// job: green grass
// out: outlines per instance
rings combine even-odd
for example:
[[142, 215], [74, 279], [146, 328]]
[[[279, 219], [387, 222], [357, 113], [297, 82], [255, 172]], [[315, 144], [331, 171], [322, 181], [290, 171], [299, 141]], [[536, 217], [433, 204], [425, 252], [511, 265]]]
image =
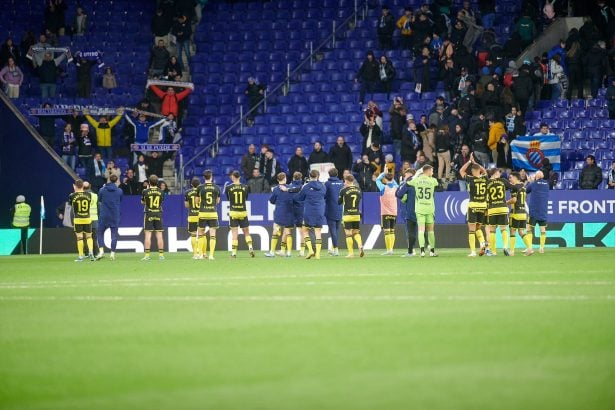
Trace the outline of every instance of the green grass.
[[247, 258], [244, 251], [234, 262], [220, 251], [215, 262], [190, 260], [188, 254], [168, 255], [167, 261], [140, 262], [136, 254], [120, 254], [117, 261], [75, 264], [73, 255], [0, 257], [0, 409], [499, 409], [614, 409], [615, 401], [615, 252], [607, 249], [578, 249], [574, 250], [549, 250], [546, 255], [467, 259], [465, 252], [442, 250], [440, 258], [410, 259], [378, 257], [376, 252], [361, 260], [325, 257], [321, 260]]

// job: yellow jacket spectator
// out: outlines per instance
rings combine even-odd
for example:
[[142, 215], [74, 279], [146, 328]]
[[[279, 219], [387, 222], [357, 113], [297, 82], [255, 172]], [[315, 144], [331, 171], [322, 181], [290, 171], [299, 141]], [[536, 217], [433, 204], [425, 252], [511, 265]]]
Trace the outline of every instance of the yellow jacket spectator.
[[493, 162], [497, 164], [498, 155], [497, 146], [503, 136], [506, 136], [506, 132], [503, 123], [499, 121], [495, 121], [489, 120], [489, 136], [487, 144], [492, 154], [492, 158]]
[[83, 110], [87, 120], [95, 129], [97, 146], [103, 157], [103, 158], [108, 159], [112, 157], [112, 129], [120, 120], [123, 114], [123, 110], [119, 108], [117, 115], [110, 122], [107, 117], [103, 116], [97, 121], [91, 116], [87, 110]]
[[412, 14], [412, 10], [409, 6], [404, 9], [404, 14], [398, 19], [396, 25], [399, 30], [401, 34], [402, 46], [404, 49], [408, 49], [412, 48], [412, 39], [413, 31], [412, 26], [414, 22], [414, 17]]

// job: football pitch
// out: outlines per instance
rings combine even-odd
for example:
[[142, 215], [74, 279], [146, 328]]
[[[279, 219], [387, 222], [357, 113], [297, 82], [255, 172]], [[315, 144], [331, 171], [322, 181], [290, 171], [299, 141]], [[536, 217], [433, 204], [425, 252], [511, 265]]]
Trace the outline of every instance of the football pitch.
[[374, 250], [361, 260], [324, 256], [320, 261], [297, 258], [250, 259], [244, 250], [235, 261], [218, 251], [216, 261], [193, 261], [188, 254], [167, 254], [167, 260], [138, 261], [141, 255], [120, 253], [116, 261], [73, 263], [74, 255], [0, 257], [0, 409], [589, 409], [615, 409], [615, 251], [606, 249], [549, 250], [543, 255], [468, 259], [463, 250], [440, 250], [440, 258], [410, 258], [384, 257]]

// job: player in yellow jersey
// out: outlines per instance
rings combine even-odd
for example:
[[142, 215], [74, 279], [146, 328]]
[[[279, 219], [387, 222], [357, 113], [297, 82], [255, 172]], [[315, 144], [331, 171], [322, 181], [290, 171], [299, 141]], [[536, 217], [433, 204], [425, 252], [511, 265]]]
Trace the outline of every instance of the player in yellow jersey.
[[162, 205], [164, 200], [164, 196], [158, 185], [158, 177], [155, 175], [151, 175], [148, 180], [149, 184], [149, 188], [145, 189], [142, 193], [141, 203], [144, 205], [144, 224], [145, 246], [145, 255], [143, 261], [150, 261], [150, 252], [152, 232], [155, 232], [156, 240], [158, 248], [159, 260], [164, 260], [164, 251], [162, 209]]
[[199, 217], [199, 207], [200, 203], [199, 190], [200, 180], [195, 176], [191, 181], [191, 188], [185, 193], [184, 202], [185, 208], [188, 208], [188, 229], [191, 239], [191, 243], [193, 250], [193, 259], [200, 259], [199, 250], [197, 244], [197, 236]]
[[249, 188], [240, 182], [240, 175], [239, 171], [235, 170], [230, 175], [232, 183], [226, 186], [225, 193], [230, 203], [229, 213], [230, 225], [232, 236], [232, 248], [231, 257], [236, 259], [238, 244], [238, 228], [242, 229], [249, 252], [251, 257], [256, 257], [252, 245], [252, 239], [249, 233], [249, 221], [248, 221], [246, 204], [249, 192]]
[[510, 248], [509, 252], [510, 256], [514, 256], [516, 240], [516, 232], [518, 231], [526, 247], [525, 252], [532, 247], [531, 240], [531, 235], [527, 235], [526, 228], [527, 221], [526, 202], [527, 193], [525, 187], [521, 180], [520, 173], [514, 172], [508, 177], [511, 184], [511, 198], [507, 203], [512, 207], [512, 211], [510, 221]]
[[489, 179], [486, 186], [487, 204], [487, 220], [486, 233], [488, 241], [488, 245], [485, 252], [487, 256], [496, 256], [496, 229], [499, 228], [502, 239], [503, 249], [504, 256], [509, 256], [509, 234], [508, 230], [509, 220], [509, 209], [507, 205], [506, 191], [510, 189], [510, 184], [507, 179], [501, 178], [501, 170], [497, 168], [488, 170]]
[[79, 256], [75, 261], [78, 262], [85, 260], [84, 251], [85, 242], [87, 242], [90, 260], [95, 261], [93, 250], [92, 228], [90, 211], [91, 205], [91, 197], [90, 193], [84, 191], [84, 181], [77, 179], [73, 184], [74, 192], [69, 195], [68, 202], [72, 208], [74, 219], [74, 231], [76, 235], [78, 252]]
[[[220, 202], [220, 188], [213, 183], [213, 174], [211, 170], [206, 170], [203, 172], [204, 182], [199, 188], [200, 207], [198, 224], [197, 247], [199, 251], [199, 259], [207, 257], [210, 260], [214, 260], [214, 254], [217, 241], [216, 233], [219, 226], [217, 207]], [[207, 256], [208, 241], [207, 240], [207, 232], [209, 235], [209, 256]]]
[[[486, 221], [487, 202], [486, 201], [486, 187], [487, 183], [486, 170], [474, 160], [473, 154], [471, 154], [470, 161], [466, 162], [459, 171], [460, 175], [467, 183], [469, 198], [468, 208], [466, 217], [468, 226], [468, 237], [470, 249], [469, 257], [476, 257], [476, 239], [478, 239], [481, 248], [480, 257], [484, 254], [484, 247], [485, 239], [483, 235], [482, 228]], [[468, 175], [468, 168], [470, 168], [470, 172]]]
[[351, 175], [344, 176], [344, 186], [340, 192], [339, 196], [338, 203], [343, 205], [343, 214], [342, 218], [348, 251], [347, 258], [354, 258], [353, 241], [356, 242], [359, 249], [359, 256], [363, 258], [364, 254], [363, 244], [360, 232], [360, 221], [361, 217], [360, 210], [360, 204], [362, 197], [362, 193], [358, 187], [354, 184], [355, 178]]

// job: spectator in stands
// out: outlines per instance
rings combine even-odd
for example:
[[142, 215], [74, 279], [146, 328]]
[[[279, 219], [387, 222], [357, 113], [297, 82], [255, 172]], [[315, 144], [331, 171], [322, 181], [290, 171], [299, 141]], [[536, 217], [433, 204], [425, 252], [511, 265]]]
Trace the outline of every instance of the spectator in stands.
[[600, 32], [602, 38], [605, 39], [610, 38], [613, 36], [615, 28], [614, 24], [615, 18], [615, 10], [604, 0], [598, 0], [596, 8], [592, 18]]
[[561, 59], [559, 54], [555, 54], [550, 61], [549, 66], [549, 83], [551, 90], [551, 101], [555, 101], [559, 100], [562, 95], [562, 80], [565, 76], [563, 68], [560, 63]]
[[389, 100], [393, 81], [396, 75], [395, 69], [392, 63], [385, 55], [380, 56], [379, 71], [379, 78], [382, 90], [387, 94], [387, 98]]
[[65, 122], [71, 125], [71, 128], [74, 133], [76, 129], [77, 130], [80, 129], [81, 124], [85, 123], [86, 121], [85, 117], [83, 115], [79, 114], [79, 111], [73, 109], [72, 111], [71, 109], [71, 114], [62, 118]]
[[145, 156], [144, 160], [146, 167], [146, 174], [148, 178], [152, 175], [156, 175], [162, 177], [163, 173], [164, 163], [166, 160], [165, 156], [154, 150], [149, 156]]
[[403, 128], [402, 133], [401, 145], [400, 150], [400, 157], [402, 161], [408, 161], [412, 163], [416, 160], [416, 151], [420, 148], [421, 144], [421, 138], [419, 135], [413, 115], [408, 113], [407, 117], [407, 125]]
[[262, 144], [260, 148], [260, 153], [257, 159], [257, 161], [255, 167], [260, 169], [258, 170], [262, 170], [261, 165], [261, 164], [265, 162], [267, 150], [268, 152], [270, 148], [268, 144]]
[[87, 29], [88, 21], [87, 23], [88, 16], [84, 11], [82, 7], [77, 7], [75, 17], [74, 15], [72, 30], [72, 35], [78, 36], [82, 36], [86, 33]]
[[248, 148], [248, 153], [244, 154], [241, 160], [240, 165], [244, 178], [247, 182], [252, 176], [252, 171], [256, 166], [258, 160], [258, 156], [256, 153], [256, 148], [254, 144], [250, 144]]
[[362, 107], [366, 92], [372, 95], [375, 91], [375, 87], [379, 77], [379, 67], [378, 63], [375, 59], [373, 51], [369, 50], [367, 53], [366, 57], [357, 73], [355, 80], [357, 82], [361, 82], [360, 94], [359, 99], [359, 103]]
[[376, 168], [375, 174], [378, 175], [382, 172], [382, 166], [384, 162], [384, 155], [380, 144], [373, 143], [367, 153], [368, 157], [370, 161]]
[[[436, 126], [431, 126], [422, 132], [420, 134], [422, 142], [421, 148], [428, 160], [433, 163], [434, 162], [435, 142], [435, 136], [437, 128]], [[416, 149], [415, 154], [410, 163], [414, 163], [416, 159]]]
[[459, 184], [460, 191], [467, 191], [467, 184], [465, 180], [460, 176], [459, 171], [466, 163], [470, 161], [470, 149], [468, 145], [464, 144], [461, 148], [459, 155], [456, 155], [453, 162], [453, 169], [455, 170], [456, 174]]
[[607, 189], [615, 189], [615, 161], [613, 161], [611, 165], [611, 168], [608, 172], [607, 185]]
[[597, 98], [598, 94], [598, 90], [604, 80], [607, 73], [607, 54], [604, 46], [604, 42], [599, 42], [594, 44], [584, 57], [583, 61], [585, 69], [585, 74], [590, 83], [590, 89], [592, 98]]
[[566, 94], [566, 99], [571, 100], [573, 88], [577, 88], [577, 99], [584, 99], [583, 88], [583, 73], [582, 52], [580, 40], [577, 29], [572, 29], [566, 44], [570, 41], [570, 45], [566, 47], [566, 55], [565, 60], [568, 71], [569, 84]]
[[408, 50], [412, 49], [413, 37], [413, 28], [414, 18], [411, 7], [404, 7], [404, 14], [397, 20], [396, 25], [400, 32], [401, 41], [403, 49]]
[[172, 29], [172, 33], [176, 39], [177, 55], [180, 66], [182, 69], [182, 71], [189, 71], [184, 68], [183, 58], [183, 54], [186, 53], [186, 61], [189, 62], [191, 57], [190, 50], [190, 40], [192, 33], [192, 29], [189, 21], [186, 15], [181, 15], [175, 23]]
[[281, 165], [275, 156], [275, 153], [273, 149], [268, 149], [265, 153], [264, 159], [261, 160], [259, 170], [262, 174], [264, 178], [268, 181], [270, 185], [278, 185], [277, 176], [281, 171]]
[[8, 37], [0, 49], [0, 66], [3, 66], [8, 63], [9, 58], [12, 58], [16, 65], [21, 63], [21, 53], [18, 47], [14, 43], [12, 38]]
[[558, 44], [557, 44], [551, 48], [547, 55], [548, 59], [552, 60], [556, 54], [560, 57], [558, 62], [563, 68], [565, 75], [569, 72], [566, 63], [566, 48], [565, 50], [566, 43], [564, 39], [560, 39]]
[[169, 43], [168, 36], [172, 28], [173, 24], [172, 16], [165, 14], [161, 8], [158, 8], [155, 14], [152, 19], [151, 26], [152, 33], [154, 34], [154, 44], [158, 44], [161, 39], [165, 44]]
[[423, 151], [419, 150], [418, 152], [417, 150], [417, 160], [414, 162], [413, 167], [415, 169], [419, 169], [423, 167], [425, 165], [430, 165], [433, 163], [427, 159]]
[[117, 81], [114, 73], [111, 67], [107, 67], [105, 70], [105, 74], [103, 75], [102, 84], [103, 88], [107, 89], [110, 94], [111, 90], [117, 88]]
[[95, 60], [88, 60], [84, 58], [79, 58], [81, 59], [76, 60], [77, 96], [77, 97], [82, 98], [90, 98], [91, 92], [91, 82], [92, 84], [91, 71], [92, 67], [97, 64]]
[[366, 110], [364, 121], [360, 128], [360, 132], [363, 138], [362, 146], [361, 150], [363, 154], [364, 153], [369, 150], [369, 149], [373, 143], [380, 144], [382, 139], [382, 130], [375, 121], [377, 116], [372, 110]]
[[66, 53], [62, 53], [54, 59], [50, 52], [45, 52], [43, 61], [38, 69], [40, 86], [41, 92], [41, 96], [43, 99], [55, 97], [58, 74], [58, 66], [66, 56]]
[[53, 34], [58, 34], [60, 27], [61, 22], [60, 21], [60, 14], [57, 12], [55, 2], [52, 0], [50, 0], [47, 4], [45, 8], [44, 15], [44, 25], [45, 29], [50, 30]]
[[[55, 117], [51, 116], [40, 116], [39, 119], [39, 131], [41, 135], [45, 140], [49, 146], [53, 148], [55, 143]], [[41, 107], [46, 109], [53, 108], [52, 104], [48, 103], [44, 103]]]
[[264, 99], [265, 87], [264, 85], [257, 83], [256, 78], [252, 77], [248, 77], [248, 83], [244, 92], [248, 99], [249, 104], [247, 117], [248, 121], [248, 125], [252, 125], [255, 117], [259, 114], [260, 109], [259, 107], [263, 99]]
[[493, 117], [500, 117], [500, 102], [498, 93], [495, 85], [495, 81], [490, 81], [487, 85], [486, 89], [485, 89], [480, 97], [480, 101], [481, 107], [486, 116]]
[[419, 54], [421, 52], [421, 48], [425, 45], [425, 39], [430, 38], [433, 32], [433, 26], [428, 14], [428, 6], [426, 11], [422, 7], [420, 11], [416, 13], [414, 25], [413, 27], [414, 31], [414, 48], [415, 54]]
[[174, 81], [177, 77], [181, 78], [183, 74], [179, 63], [176, 56], [171, 56], [167, 65], [165, 68], [163, 75], [170, 81]]
[[145, 157], [143, 154], [139, 154], [136, 162], [133, 168], [135, 179], [139, 186], [140, 190], [144, 182], [147, 181], [148, 175], [148, 168], [145, 162]]
[[150, 68], [150, 74], [159, 76], [163, 74], [166, 67], [170, 59], [170, 54], [165, 45], [165, 40], [158, 40], [157, 46], [153, 47], [151, 51], [149, 66]]
[[384, 114], [383, 113], [380, 109], [376, 102], [372, 100], [371, 100], [367, 102], [367, 106], [365, 110], [364, 111], [364, 115], [367, 117], [369, 113], [370, 112], [374, 114], [374, 119], [376, 123], [380, 128], [382, 130], [384, 130], [383, 121]]
[[422, 114], [420, 117], [419, 123], [417, 125], [416, 123], [417, 130], [420, 134], [421, 133], [424, 131], [426, 131], [429, 126], [427, 116], [428, 115]]
[[159, 183], [159, 188], [163, 195], [165, 196], [170, 194], [170, 190], [166, 182], [162, 180]]
[[450, 154], [451, 146], [450, 131], [448, 125], [440, 126], [436, 135], [436, 147], [438, 167], [438, 179], [441, 180], [445, 179], [449, 176], [451, 169], [451, 152]]
[[460, 153], [461, 149], [464, 144], [468, 144], [468, 139], [464, 132], [463, 126], [459, 123], [455, 124], [453, 132], [451, 134], [451, 138], [452, 150], [451, 157], [453, 161]]
[[100, 153], [95, 153], [93, 161], [90, 162], [90, 167], [86, 169], [88, 179], [91, 183], [92, 191], [97, 192], [106, 182], [105, 176], [106, 168], [105, 164], [102, 158]]
[[134, 172], [132, 169], [128, 169], [122, 182], [120, 186], [122, 190], [124, 195], [139, 195], [141, 191], [141, 185], [135, 178]]
[[22, 85], [24, 76], [20, 68], [16, 65], [13, 57], [9, 57], [7, 61], [7, 65], [3, 67], [0, 71], [0, 82], [2, 83], [8, 97], [14, 99], [19, 98], [20, 90], [20, 86]]
[[288, 174], [292, 176], [296, 172], [300, 172], [304, 176], [308, 175], [309, 171], [309, 167], [308, 162], [304, 155], [303, 156], [303, 151], [301, 147], [296, 147], [295, 153], [289, 160], [287, 165], [288, 167]]
[[545, 157], [542, 161], [542, 166], [539, 170], [543, 173], [544, 179], [548, 181], [550, 189], [553, 189], [558, 180], [558, 173], [554, 171], [549, 159]]
[[540, 136], [547, 135], [551, 134], [548, 124], [543, 122], [543, 123], [540, 124], [540, 127], [539, 132], [538, 132], [532, 135], [536, 136]]
[[89, 111], [86, 109], [83, 111], [88, 122], [95, 128], [97, 147], [103, 155], [106, 160], [112, 159], [112, 130], [122, 117], [124, 110], [123, 108], [119, 108], [115, 117], [110, 122], [106, 116], [101, 116], [97, 122], [93, 117], [89, 115]]
[[395, 18], [390, 12], [390, 8], [384, 4], [382, 7], [382, 14], [379, 19], [377, 29], [379, 49], [384, 50], [388, 50], [393, 48], [393, 36], [395, 29]]
[[609, 113], [609, 119], [615, 119], [615, 75], [611, 77], [611, 81], [606, 91], [605, 99], [606, 99], [607, 106]]
[[417, 56], [414, 61], [414, 79], [416, 80], [417, 84], [414, 91], [421, 93], [431, 91], [431, 79], [430, 68], [431, 64], [430, 62], [431, 56], [430, 52], [429, 47], [423, 46], [420, 51], [420, 55]]
[[603, 177], [601, 168], [597, 166], [595, 158], [593, 155], [588, 155], [586, 158], [586, 165], [583, 169], [580, 175], [579, 180], [579, 185], [580, 189], [598, 189]]
[[518, 136], [525, 135], [526, 129], [523, 116], [521, 114], [517, 109], [517, 107], [513, 106], [510, 111], [505, 117], [505, 126], [506, 132], [508, 136], [508, 141], [511, 142]]
[[184, 99], [191, 93], [192, 89], [190, 88], [186, 88], [182, 91], [177, 93], [173, 87], [168, 87], [166, 91], [162, 91], [159, 87], [155, 85], [151, 85], [150, 88], [155, 94], [162, 102], [161, 110], [161, 114], [165, 116], [172, 114], [177, 118], [179, 123], [179, 103]]
[[72, 127], [70, 123], [67, 123], [64, 128], [64, 130], [61, 144], [62, 158], [65, 163], [70, 166], [73, 171], [76, 167], [76, 140], [72, 131]]
[[[528, 11], [529, 5], [524, 10], [521, 17], [517, 22], [515, 26], [515, 31], [519, 36], [521, 40], [522, 48], [526, 48], [528, 46], [533, 42], [536, 37], [537, 33], [536, 27], [534, 22], [530, 16]], [[484, 17], [483, 22], [484, 24]]]
[[407, 109], [403, 103], [402, 97], [396, 97], [394, 101], [389, 110], [390, 118], [390, 131], [396, 155], [399, 159], [401, 152], [401, 142], [403, 129], [406, 121]]
[[254, 194], [263, 193], [267, 193], [271, 192], [269, 181], [263, 176], [261, 174], [258, 168], [254, 168], [250, 179], [246, 182], [250, 193], [256, 193]]
[[447, 58], [443, 67], [440, 71], [440, 78], [443, 82], [444, 86], [445, 96], [448, 101], [452, 101], [455, 94], [454, 88], [456, 83], [457, 71], [454, 65], [454, 60], [451, 58]]
[[353, 167], [353, 172], [357, 174], [357, 179], [359, 186], [363, 192], [373, 192], [377, 191], [375, 183], [373, 179], [376, 172], [376, 166], [370, 162], [369, 158], [367, 154], [363, 154], [361, 158], [356, 161], [356, 163]]
[[107, 163], [106, 169], [104, 175], [105, 180], [107, 181], [110, 179], [111, 175], [115, 175], [118, 179], [118, 181], [120, 180], [121, 176], [121, 170], [116, 166], [115, 161], [111, 160], [110, 159]]
[[526, 60], [519, 70], [517, 77], [513, 78], [513, 83], [511, 87], [514, 97], [522, 113], [526, 112], [528, 106], [534, 90], [534, 80], [531, 78], [529, 61]]
[[491, 152], [492, 161], [498, 166], [498, 145], [502, 139], [506, 134], [504, 126], [502, 122], [496, 119], [489, 119], [489, 133], [488, 146]]
[[30, 50], [30, 48], [36, 44], [36, 40], [33, 32], [31, 31], [26, 31], [19, 44], [20, 53], [22, 57], [27, 55]]
[[342, 175], [345, 169], [351, 169], [353, 161], [352, 151], [346, 142], [343, 136], [338, 136], [335, 145], [330, 149], [329, 156], [329, 160], [333, 163], [335, 167], [338, 171], [338, 175]]
[[318, 141], [314, 143], [314, 148], [312, 152], [309, 157], [308, 162], [309, 165], [330, 162], [329, 156], [323, 149], [322, 142]]

